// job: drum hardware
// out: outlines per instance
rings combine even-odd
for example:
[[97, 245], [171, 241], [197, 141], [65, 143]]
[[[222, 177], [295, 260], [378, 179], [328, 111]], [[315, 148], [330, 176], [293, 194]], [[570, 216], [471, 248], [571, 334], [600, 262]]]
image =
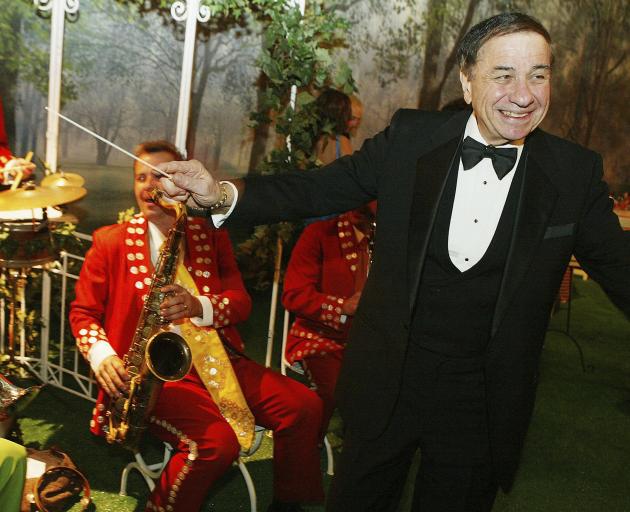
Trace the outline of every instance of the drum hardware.
[[[42, 187], [29, 183], [19, 189], [0, 192], [0, 267], [6, 277], [9, 293], [8, 354], [10, 363], [15, 363], [15, 344], [17, 332], [23, 342], [25, 336], [23, 318], [18, 318], [18, 308], [25, 315], [25, 290], [29, 271], [34, 268], [41, 268], [53, 263], [57, 257], [49, 227], [56, 222], [63, 222], [63, 211], [54, 207], [75, 201], [83, 197], [87, 192], [85, 188], [78, 186]], [[49, 211], [54, 219], [49, 220], [48, 215]]]
[[[3, 223], [4, 226], [9, 225], [9, 236], [14, 238], [13, 251], [9, 254], [0, 253], [0, 266], [5, 274], [9, 296], [8, 349], [9, 363], [15, 363], [15, 355], [16, 335], [20, 337], [20, 341], [24, 341], [24, 317], [26, 313], [25, 304], [25, 292], [29, 271], [33, 268], [43, 268], [55, 261], [56, 257], [52, 242], [52, 237], [48, 228], [48, 221], [32, 224], [21, 222]], [[21, 312], [21, 318], [17, 317]]]

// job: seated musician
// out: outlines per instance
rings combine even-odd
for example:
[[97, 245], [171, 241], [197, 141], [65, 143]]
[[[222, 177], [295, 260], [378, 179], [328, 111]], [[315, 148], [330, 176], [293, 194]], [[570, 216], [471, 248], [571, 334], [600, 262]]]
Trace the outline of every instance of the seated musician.
[[[321, 402], [315, 393], [298, 383], [258, 364], [243, 355], [243, 343], [235, 326], [249, 315], [251, 303], [235, 261], [227, 232], [210, 226], [204, 219], [189, 218], [186, 229], [184, 258], [177, 268], [176, 284], [162, 288], [167, 294], [160, 307], [162, 316], [176, 326], [189, 343], [193, 357], [193, 368], [181, 381], [164, 383], [149, 422], [150, 431], [176, 449], [149, 500], [147, 510], [198, 511], [209, 488], [231, 465], [251, 439], [254, 422], [274, 431], [274, 498], [268, 512], [301, 511], [300, 503], [324, 501], [318, 444], [318, 431], [321, 420]], [[127, 391], [129, 378], [121, 358], [128, 353], [159, 249], [174, 221], [172, 211], [153, 202], [150, 193], [156, 182], [148, 166], [136, 162], [134, 168], [134, 193], [141, 213], [124, 223], [101, 228], [94, 232], [93, 244], [85, 259], [76, 288], [76, 298], [71, 306], [70, 322], [80, 350], [89, 362], [101, 387], [90, 430], [100, 435], [108, 422], [106, 415], [109, 399]], [[182, 157], [176, 148], [166, 141], [141, 143], [136, 152], [137, 156], [153, 165]]]
[[4, 113], [1, 98], [0, 99], [0, 184], [8, 185], [12, 183], [18, 172], [21, 171], [21, 179], [24, 180], [30, 176], [35, 167], [33, 163], [22, 158], [14, 157], [10, 149], [8, 138], [5, 128], [4, 119]]
[[285, 276], [282, 300], [284, 307], [297, 316], [287, 336], [286, 358], [289, 363], [300, 362], [323, 403], [322, 434], [325, 434], [335, 407], [334, 392], [352, 319], [355, 313], [367, 275], [369, 263], [369, 245], [373, 230], [374, 213], [376, 206], [375, 201], [363, 207], [330, 219], [319, 221], [307, 226], [298, 240], [292, 252]]

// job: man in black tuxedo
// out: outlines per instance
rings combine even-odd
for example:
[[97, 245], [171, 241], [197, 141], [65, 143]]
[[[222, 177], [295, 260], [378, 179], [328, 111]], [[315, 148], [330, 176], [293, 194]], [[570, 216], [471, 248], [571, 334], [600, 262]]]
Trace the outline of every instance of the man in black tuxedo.
[[422, 457], [415, 488], [414, 511], [490, 511], [499, 486], [507, 490], [511, 486], [534, 402], [538, 362], [554, 299], [572, 253], [626, 315], [630, 314], [630, 242], [613, 213], [598, 154], [538, 129], [549, 105], [552, 58], [549, 33], [538, 21], [519, 13], [504, 13], [483, 21], [470, 30], [459, 49], [460, 75], [465, 101], [473, 106], [473, 113], [399, 110], [385, 130], [366, 142], [360, 150], [320, 170], [217, 183], [198, 162], [164, 164], [174, 181], [160, 180], [171, 196], [222, 214], [235, 205], [233, 216], [263, 223], [349, 210], [376, 198], [379, 203], [373, 263], [353, 325], [338, 386], [338, 401], [346, 428], [344, 447], [328, 501], [329, 511], [394, 511], [415, 449], [420, 446]]

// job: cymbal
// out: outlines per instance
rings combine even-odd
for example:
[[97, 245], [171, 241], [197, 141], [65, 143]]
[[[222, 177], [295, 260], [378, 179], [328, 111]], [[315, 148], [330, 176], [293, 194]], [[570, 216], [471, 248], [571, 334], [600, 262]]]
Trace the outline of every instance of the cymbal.
[[39, 208], [69, 203], [77, 200], [85, 196], [87, 192], [86, 188], [80, 187], [66, 186], [53, 188], [32, 186], [0, 192], [0, 211], [6, 211]]
[[[33, 208], [28, 209], [5, 211], [0, 211], [0, 223], [14, 223], [28, 221], [35, 223], [43, 221], [44, 212], [44, 208]], [[75, 214], [56, 207], [47, 206], [45, 209], [47, 219], [49, 223], [62, 223], [66, 222], [75, 224], [78, 222], [78, 218]]]
[[85, 182], [84, 178], [78, 174], [74, 173], [59, 172], [55, 172], [43, 178], [40, 185], [44, 187], [65, 187], [65, 186], [82, 187]]

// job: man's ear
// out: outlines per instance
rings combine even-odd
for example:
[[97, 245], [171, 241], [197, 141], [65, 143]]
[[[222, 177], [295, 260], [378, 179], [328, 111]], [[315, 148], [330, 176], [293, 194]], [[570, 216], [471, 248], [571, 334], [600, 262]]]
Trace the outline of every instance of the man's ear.
[[471, 104], [472, 100], [471, 87], [471, 83], [466, 75], [463, 71], [460, 71], [459, 75], [460, 79], [460, 82], [462, 86], [463, 96], [467, 104]]

